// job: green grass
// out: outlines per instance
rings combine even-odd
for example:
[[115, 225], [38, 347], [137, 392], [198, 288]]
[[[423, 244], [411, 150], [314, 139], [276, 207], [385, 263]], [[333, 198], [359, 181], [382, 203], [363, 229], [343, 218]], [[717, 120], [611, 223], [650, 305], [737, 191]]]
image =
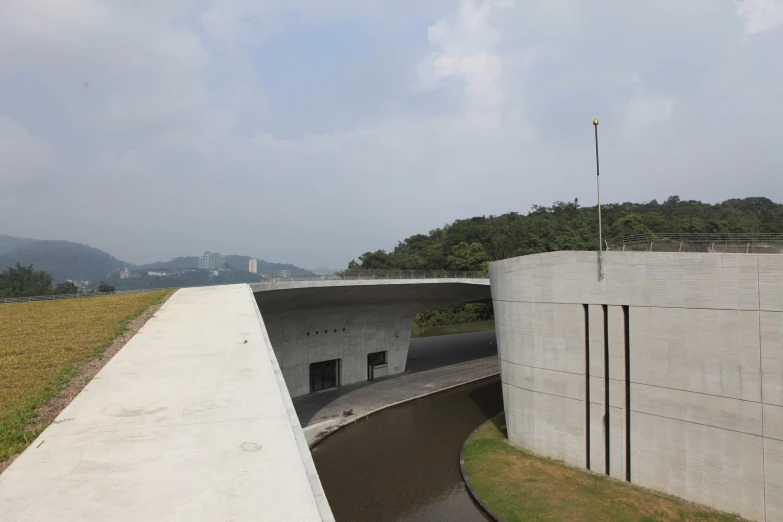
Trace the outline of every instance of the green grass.
[[616, 522], [713, 521], [718, 522], [743, 520], [736, 516], [706, 509], [669, 496], [573, 468], [556, 461], [540, 458], [510, 445], [506, 438], [504, 417], [503, 413], [480, 428], [468, 441], [464, 455], [466, 473], [473, 488], [485, 504], [506, 522], [541, 521], [565, 521]]
[[45, 426], [32, 427], [36, 424], [36, 411], [59, 392], [66, 383], [77, 374], [81, 365], [100, 355], [114, 340], [125, 332], [129, 321], [137, 317], [149, 307], [161, 302], [171, 291], [125, 294], [69, 300], [0, 305], [0, 462], [24, 450], [30, 442], [36, 438]]
[[412, 338], [468, 333], [493, 330], [495, 329], [494, 319], [490, 320], [460, 324], [437, 326], [430, 326], [420, 327], [414, 324], [411, 335]]

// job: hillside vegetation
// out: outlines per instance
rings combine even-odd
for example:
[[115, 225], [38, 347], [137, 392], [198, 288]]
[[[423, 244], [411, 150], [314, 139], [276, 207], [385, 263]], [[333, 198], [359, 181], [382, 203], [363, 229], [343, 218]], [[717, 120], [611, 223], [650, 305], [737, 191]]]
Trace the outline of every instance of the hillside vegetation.
[[[381, 250], [365, 253], [349, 264], [349, 268], [425, 270], [443, 269], [450, 270], [483, 270], [490, 261], [522, 255], [563, 250], [596, 250], [598, 241], [597, 207], [581, 207], [576, 199], [573, 203], [557, 202], [550, 207], [534, 206], [528, 214], [524, 215], [513, 212], [497, 216], [484, 216], [462, 219], [423, 234], [414, 235], [397, 244], [391, 252]], [[783, 206], [761, 197], [728, 200], [714, 205], [697, 201], [682, 201], [675, 195], [660, 204], [656, 200], [646, 203], [627, 203], [602, 205], [604, 235], [608, 238], [651, 233], [783, 233]]]
[[[445, 270], [467, 270], [486, 271], [489, 262], [516, 256], [563, 250], [597, 250], [598, 238], [597, 207], [582, 207], [576, 201], [568, 203], [558, 201], [549, 207], [534, 206], [526, 216], [513, 212], [497, 216], [482, 216], [458, 220], [424, 234], [414, 235], [397, 244], [391, 252], [380, 250], [365, 253], [349, 263], [350, 269]], [[602, 206], [604, 235], [609, 238], [642, 234], [691, 233], [783, 233], [783, 206], [765, 198], [732, 199], [715, 205], [696, 201], [682, 201], [675, 195], [663, 202], [609, 204]], [[488, 302], [457, 305], [421, 312], [415, 319], [414, 330], [418, 328], [487, 321], [493, 317], [492, 304]]]
[[66, 241], [35, 240], [24, 242], [8, 253], [0, 255], [0, 269], [13, 266], [18, 263], [24, 266], [33, 265], [37, 270], [41, 270], [51, 274], [56, 282], [63, 281], [67, 279], [97, 281], [105, 279], [110, 272], [127, 265], [127, 264], [98, 249], [83, 244]]

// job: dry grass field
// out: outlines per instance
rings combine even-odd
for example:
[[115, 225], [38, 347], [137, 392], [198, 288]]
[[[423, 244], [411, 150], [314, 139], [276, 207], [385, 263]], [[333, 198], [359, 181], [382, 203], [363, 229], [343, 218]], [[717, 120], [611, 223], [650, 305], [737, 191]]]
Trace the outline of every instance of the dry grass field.
[[[75, 379], [82, 376], [85, 385], [98, 369], [95, 363], [118, 337], [123, 336], [132, 321], [151, 307], [161, 303], [172, 291], [164, 291], [124, 294], [69, 300], [0, 305], [0, 464], [25, 449], [67, 403], [61, 399], [56, 408], [50, 403]], [[71, 396], [78, 392], [82, 387], [71, 385]]]

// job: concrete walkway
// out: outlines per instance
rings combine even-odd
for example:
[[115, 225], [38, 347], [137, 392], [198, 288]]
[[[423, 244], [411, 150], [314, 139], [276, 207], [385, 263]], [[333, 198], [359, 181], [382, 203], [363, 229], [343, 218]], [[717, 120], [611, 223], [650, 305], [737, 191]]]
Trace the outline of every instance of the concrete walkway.
[[[499, 372], [497, 354], [485, 355], [494, 351], [495, 332], [479, 332], [479, 333], [444, 336], [412, 340], [407, 367], [411, 369], [402, 375], [371, 382], [358, 384], [296, 398], [293, 403], [301, 422], [305, 427], [304, 433], [308, 443], [312, 445], [325, 436], [344, 425], [385, 408], [494, 375]], [[350, 410], [354, 413], [347, 416], [343, 413]]]
[[329, 521], [333, 518], [249, 286], [233, 285], [179, 290], [11, 466], [0, 477], [0, 518], [3, 522], [36, 520], [81, 521], [131, 520], [244, 521]]

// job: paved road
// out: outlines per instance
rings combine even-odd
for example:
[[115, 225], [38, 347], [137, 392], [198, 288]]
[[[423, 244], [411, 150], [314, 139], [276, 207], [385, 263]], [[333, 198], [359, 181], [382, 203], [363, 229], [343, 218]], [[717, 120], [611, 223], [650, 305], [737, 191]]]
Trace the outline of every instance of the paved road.
[[[340, 425], [383, 407], [493, 375], [499, 372], [494, 331], [433, 337], [412, 340], [405, 374], [369, 382], [363, 382], [328, 391], [304, 396], [294, 399], [294, 406], [309, 442]], [[342, 412], [353, 409], [354, 415], [344, 416]]]

